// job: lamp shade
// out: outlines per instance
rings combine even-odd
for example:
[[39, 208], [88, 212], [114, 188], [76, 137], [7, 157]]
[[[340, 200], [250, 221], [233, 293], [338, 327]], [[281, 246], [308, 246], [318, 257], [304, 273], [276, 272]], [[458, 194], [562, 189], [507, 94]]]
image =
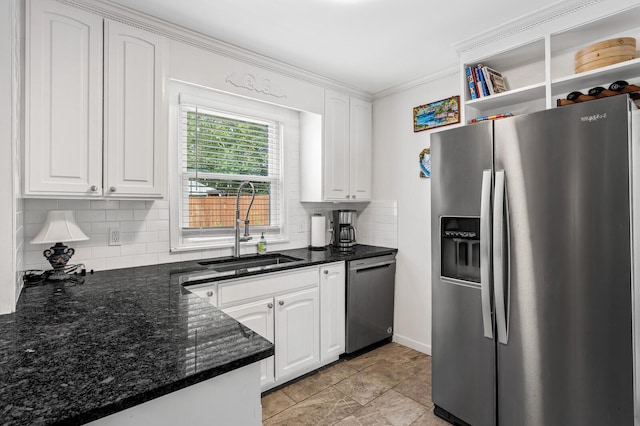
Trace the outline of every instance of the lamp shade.
[[65, 242], [87, 240], [89, 239], [82, 231], [76, 223], [74, 211], [66, 210], [53, 210], [48, 212], [45, 222], [41, 230], [31, 241], [32, 244]]

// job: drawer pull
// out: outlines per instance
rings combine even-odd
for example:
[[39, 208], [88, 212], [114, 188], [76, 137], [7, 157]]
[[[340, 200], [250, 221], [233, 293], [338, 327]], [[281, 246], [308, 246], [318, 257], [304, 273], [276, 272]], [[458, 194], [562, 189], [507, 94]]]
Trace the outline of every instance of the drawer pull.
[[213, 291], [207, 291], [206, 295], [209, 297], [212, 297], [213, 295]]
[[278, 302], [280, 306], [283, 306], [284, 305], [284, 301], [282, 300], [281, 300]]
[[267, 307], [270, 309], [273, 308], [273, 303], [268, 303]]

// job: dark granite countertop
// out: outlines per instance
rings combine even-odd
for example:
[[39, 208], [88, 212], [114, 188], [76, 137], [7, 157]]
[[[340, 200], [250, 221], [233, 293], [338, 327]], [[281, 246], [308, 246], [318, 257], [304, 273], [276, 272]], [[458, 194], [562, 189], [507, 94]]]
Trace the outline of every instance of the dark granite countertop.
[[[99, 272], [85, 276], [83, 284], [60, 284], [48, 283], [25, 287], [20, 296], [16, 312], [0, 316], [0, 425], [16, 425], [83, 424], [274, 355], [273, 344], [193, 294], [180, 284], [181, 276], [203, 267], [196, 261], [191, 261]], [[280, 252], [303, 260], [280, 270], [395, 253], [396, 249], [359, 245], [353, 254], [342, 254], [331, 251], [289, 250]], [[226, 279], [273, 271], [262, 271], [223, 277]]]

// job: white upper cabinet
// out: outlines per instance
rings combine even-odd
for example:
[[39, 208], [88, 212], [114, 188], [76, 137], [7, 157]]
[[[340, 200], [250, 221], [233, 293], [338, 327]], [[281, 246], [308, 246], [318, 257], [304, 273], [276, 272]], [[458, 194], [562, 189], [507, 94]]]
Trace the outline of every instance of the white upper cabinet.
[[350, 137], [349, 126], [350, 100], [348, 95], [327, 90], [325, 97], [324, 136], [324, 189], [324, 198], [328, 200], [344, 200], [350, 198], [350, 147], [349, 143]]
[[117, 197], [143, 195], [161, 197], [164, 184], [163, 177], [164, 148], [161, 143], [163, 131], [160, 103], [162, 96], [162, 51], [163, 39], [151, 33], [113, 21], [106, 21], [105, 26], [106, 30], [105, 81], [105, 146], [104, 150], [105, 184], [105, 195]]
[[66, 195], [102, 196], [102, 156], [103, 24], [103, 18], [54, 1], [32, 1], [27, 3], [26, 83], [25, 186], [25, 195], [54, 193]]
[[350, 98], [350, 191], [351, 199], [357, 201], [370, 200], [371, 196], [371, 189], [372, 173], [371, 169], [372, 155], [372, 108], [371, 103], [355, 98]]
[[163, 87], [162, 38], [158, 36], [55, 1], [47, 0], [32, 0], [27, 2], [26, 61], [26, 115], [24, 195], [28, 197], [161, 198], [163, 193], [165, 135], [160, 124]]
[[[322, 124], [312, 116], [301, 116], [301, 145], [300, 150], [301, 172], [301, 201], [313, 202], [330, 201], [370, 201], [371, 195], [372, 107], [370, 102], [351, 97], [346, 94], [326, 89], [325, 94], [325, 110]], [[323, 134], [322, 138], [318, 137], [319, 132]]]

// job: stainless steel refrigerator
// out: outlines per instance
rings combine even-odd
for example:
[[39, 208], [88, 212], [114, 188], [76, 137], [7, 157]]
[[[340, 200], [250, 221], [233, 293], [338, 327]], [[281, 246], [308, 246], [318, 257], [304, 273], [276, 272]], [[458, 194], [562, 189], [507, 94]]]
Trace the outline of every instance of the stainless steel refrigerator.
[[640, 188], [637, 146], [633, 106], [625, 94], [613, 97], [444, 131], [431, 135], [432, 175], [432, 395], [435, 413], [455, 424], [514, 426], [579, 426], [638, 425], [638, 333], [635, 313], [640, 305], [636, 281], [640, 249], [634, 200], [640, 200]]

